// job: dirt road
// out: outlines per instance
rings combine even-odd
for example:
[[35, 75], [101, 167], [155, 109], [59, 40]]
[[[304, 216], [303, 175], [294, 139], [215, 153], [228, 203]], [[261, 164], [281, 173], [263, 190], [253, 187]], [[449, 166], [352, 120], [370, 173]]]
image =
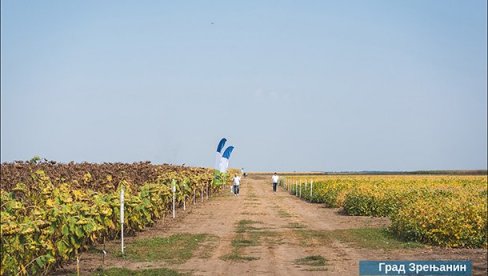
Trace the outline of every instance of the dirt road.
[[[137, 262], [110, 255], [105, 260], [105, 267], [122, 267], [134, 270], [163, 267], [198, 275], [357, 275], [359, 260], [426, 260], [472, 259], [474, 264], [475, 275], [486, 275], [486, 249], [445, 249], [433, 247], [402, 249], [365, 248], [343, 240], [334, 238], [334, 232], [343, 229], [365, 228], [387, 226], [389, 222], [387, 218], [354, 217], [340, 215], [337, 209], [328, 209], [319, 204], [310, 204], [291, 195], [279, 188], [277, 193], [272, 192], [270, 177], [253, 175], [243, 180], [240, 194], [237, 198], [228, 191], [205, 202], [197, 204], [174, 221], [168, 219], [126, 241], [128, 248], [135, 240], [153, 237], [166, 237], [179, 233], [207, 234], [215, 238], [198, 249], [191, 258], [181, 263], [170, 263], [163, 261]], [[86, 253], [82, 259], [81, 266], [86, 273], [100, 265], [100, 257]], [[74, 267], [70, 265], [65, 271], [72, 271]]]

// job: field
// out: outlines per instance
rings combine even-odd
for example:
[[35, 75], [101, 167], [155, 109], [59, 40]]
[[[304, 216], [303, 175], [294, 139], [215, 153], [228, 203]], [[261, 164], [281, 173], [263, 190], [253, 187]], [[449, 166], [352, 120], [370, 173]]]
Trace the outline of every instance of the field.
[[[192, 168], [144, 163], [128, 164], [23, 164], [2, 164], [2, 275], [49, 273], [59, 275], [91, 274], [96, 275], [229, 275], [233, 274], [312, 275], [358, 275], [358, 260], [455, 260], [468, 259], [473, 261], [475, 275], [486, 275], [486, 176], [342, 176], [282, 176], [281, 187], [275, 194], [271, 190], [270, 175], [253, 174], [242, 180], [241, 193], [238, 197], [231, 194], [228, 187], [214, 185], [212, 171], [202, 168]], [[125, 235], [125, 253], [121, 254], [118, 196], [123, 185], [126, 192]], [[171, 218], [171, 184], [177, 182], [177, 217]]]
[[416, 241], [428, 244], [450, 247], [486, 247], [487, 243], [487, 200], [487, 176], [415, 175], [352, 176], [314, 176], [288, 177], [283, 180], [282, 185], [291, 193], [311, 202], [324, 203], [327, 207], [342, 208], [346, 215], [361, 216], [389, 217], [392, 223], [390, 229], [396, 236], [405, 240]]
[[34, 163], [19, 163], [2, 164], [1, 187], [1, 274], [15, 275], [20, 274], [39, 274], [48, 272], [69, 260], [76, 259], [92, 245], [120, 237], [120, 195], [123, 188], [125, 195], [124, 234], [130, 235], [154, 224], [157, 219], [164, 218], [167, 212], [172, 209], [173, 194], [170, 189], [175, 188], [174, 202], [185, 209], [187, 203], [196, 201], [218, 190], [219, 186], [215, 185], [212, 170], [202, 168], [189, 168], [165, 165], [152, 165], [148, 163], [122, 164], [58, 164], [54, 162]]

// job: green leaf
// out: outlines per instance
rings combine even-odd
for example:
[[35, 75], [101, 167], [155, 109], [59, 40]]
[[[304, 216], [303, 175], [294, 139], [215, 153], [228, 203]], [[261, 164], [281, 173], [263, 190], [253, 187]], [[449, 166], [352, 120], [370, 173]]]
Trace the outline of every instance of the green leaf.
[[67, 247], [66, 243], [62, 240], [58, 241], [56, 243], [57, 250], [61, 253], [59, 254], [62, 255], [62, 256], [66, 254], [68, 248]]
[[51, 254], [47, 254], [46, 257], [48, 263], [50, 263], [50, 264], [55, 262], [56, 260]]
[[75, 229], [75, 233], [78, 238], [82, 238], [84, 235], [84, 233], [82, 229], [80, 228], [82, 227], [76, 227]]
[[83, 226], [84, 231], [88, 234], [91, 234], [89, 233], [93, 232], [94, 227], [95, 229], [95, 224], [94, 222], [90, 222]]
[[70, 235], [69, 234], [69, 229], [67, 225], [63, 225], [62, 228], [62, 234], [66, 236]]
[[36, 261], [36, 262], [40, 268], [43, 268], [45, 266], [46, 262], [44, 256], [41, 256], [37, 258]]

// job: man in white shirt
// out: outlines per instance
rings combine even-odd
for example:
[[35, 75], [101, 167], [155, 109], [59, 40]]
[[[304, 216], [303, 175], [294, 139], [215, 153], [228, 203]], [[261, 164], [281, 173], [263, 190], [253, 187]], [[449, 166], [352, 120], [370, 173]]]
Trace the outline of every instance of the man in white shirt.
[[273, 192], [276, 192], [277, 185], [279, 180], [279, 176], [275, 173], [277, 172], [275, 172], [272, 177], [273, 188]]
[[237, 196], [239, 195], [240, 177], [236, 175], [238, 174], [235, 174], [233, 180], [233, 187], [234, 195]]

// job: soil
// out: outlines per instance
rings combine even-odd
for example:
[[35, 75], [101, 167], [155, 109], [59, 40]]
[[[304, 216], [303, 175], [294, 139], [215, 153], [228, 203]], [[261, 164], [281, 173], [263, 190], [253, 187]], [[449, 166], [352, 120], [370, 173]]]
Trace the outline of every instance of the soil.
[[[280, 188], [274, 193], [268, 176], [250, 175], [241, 182], [240, 196], [231, 195], [230, 189], [226, 188], [222, 193], [202, 202], [198, 199], [196, 205], [187, 204], [187, 210], [178, 209], [176, 220], [169, 217], [133, 237], [124, 240], [128, 248], [135, 239], [154, 237], [165, 237], [177, 233], [209, 234], [218, 237], [195, 252], [187, 262], [176, 264], [162, 261], [152, 262], [135, 262], [119, 257], [119, 241], [112, 241], [106, 245], [108, 253], [104, 262], [104, 267], [122, 267], [136, 270], [163, 267], [194, 275], [358, 275], [360, 260], [472, 260], [474, 275], [487, 275], [487, 249], [454, 249], [435, 247], [427, 247], [395, 250], [362, 248], [336, 240], [326, 243], [310, 241], [304, 242], [303, 238], [297, 235], [297, 228], [306, 231], [317, 231], [371, 227], [385, 227], [389, 225], [388, 218], [379, 218], [342, 215], [339, 209], [324, 208], [323, 204], [311, 204], [289, 194]], [[244, 220], [251, 220], [261, 240], [257, 245], [239, 248], [240, 254], [255, 259], [245, 261], [224, 258], [235, 249], [231, 242], [238, 236], [237, 225]], [[89, 274], [103, 265], [101, 254], [86, 252], [81, 256], [80, 265], [82, 274]], [[310, 266], [296, 261], [304, 257], [321, 255], [325, 260], [325, 266]], [[54, 273], [60, 275], [76, 272], [75, 263], [71, 263]]]

